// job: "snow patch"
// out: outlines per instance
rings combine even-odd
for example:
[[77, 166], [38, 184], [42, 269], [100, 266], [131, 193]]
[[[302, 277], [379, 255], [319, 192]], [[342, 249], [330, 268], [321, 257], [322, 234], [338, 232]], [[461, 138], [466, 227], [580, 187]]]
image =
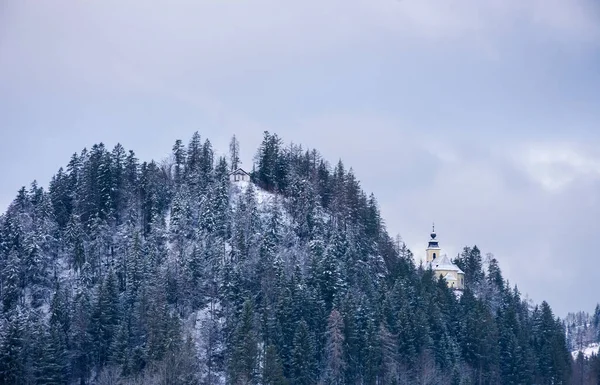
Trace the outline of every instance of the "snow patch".
[[590, 358], [593, 355], [599, 355], [600, 345], [599, 343], [593, 343], [591, 344], [578, 350], [571, 352], [573, 359], [576, 359], [580, 351], [581, 352], [582, 352], [586, 358]]
[[248, 186], [252, 184], [254, 188], [257, 201], [258, 204], [261, 205], [271, 202], [275, 198], [275, 194], [266, 191], [260, 188], [253, 183], [249, 181], [237, 181], [235, 182], [231, 182], [237, 193], [244, 193], [248, 187]]

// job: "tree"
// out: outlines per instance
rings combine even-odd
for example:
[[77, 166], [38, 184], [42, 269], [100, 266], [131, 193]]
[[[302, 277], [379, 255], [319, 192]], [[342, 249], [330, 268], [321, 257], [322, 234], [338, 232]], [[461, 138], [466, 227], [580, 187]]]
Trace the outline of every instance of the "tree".
[[482, 383], [485, 381], [493, 381], [495, 376], [495, 362], [497, 362], [497, 339], [495, 327], [496, 326], [491, 315], [483, 304], [479, 300], [475, 298], [471, 290], [467, 289], [462, 296], [460, 302], [461, 306], [462, 318], [460, 336], [460, 344], [463, 357], [465, 361], [474, 371], [473, 380]]
[[313, 344], [307, 324], [303, 319], [298, 324], [293, 342], [293, 347], [291, 367], [291, 383], [294, 385], [308, 385], [314, 383], [314, 357]]
[[256, 334], [254, 328], [254, 311], [252, 302], [247, 299], [243, 306], [242, 312], [236, 328], [231, 347], [230, 374], [232, 384], [254, 384], [257, 379], [256, 373], [257, 367], [257, 359], [258, 351]]
[[111, 348], [116, 335], [120, 312], [119, 309], [117, 284], [114, 273], [111, 269], [107, 275], [100, 290], [91, 321], [91, 334], [93, 337], [95, 360], [99, 367], [103, 367], [111, 357]]
[[280, 360], [277, 350], [275, 346], [271, 344], [267, 347], [265, 356], [262, 379], [263, 379], [262, 383], [265, 385], [287, 385], [288, 382], [283, 373], [283, 367]]
[[50, 199], [52, 203], [55, 218], [57, 223], [60, 228], [64, 228], [67, 224], [73, 210], [73, 202], [70, 183], [68, 174], [64, 173], [62, 166], [56, 175], [51, 180], [49, 188]]
[[198, 172], [200, 167], [201, 157], [201, 146], [202, 148], [201, 138], [198, 132], [194, 132], [194, 133], [188, 145], [187, 156], [186, 174], [189, 184], [195, 184], [198, 177]]
[[201, 321], [201, 336], [202, 336], [200, 350], [201, 363], [203, 366], [206, 374], [203, 382], [207, 384], [213, 384], [218, 382], [219, 374], [224, 370], [222, 360], [223, 350], [222, 346], [223, 338], [219, 320], [216, 315], [216, 311], [213, 306], [209, 311], [209, 316], [205, 319]]
[[597, 341], [600, 341], [600, 304], [597, 304], [594, 313], [592, 321], [594, 327], [596, 331], [596, 337]]
[[328, 384], [336, 385], [344, 383], [344, 372], [346, 364], [344, 360], [344, 344], [343, 321], [341, 314], [335, 309], [333, 309], [330, 314], [328, 320], [326, 336], [327, 338], [326, 346], [327, 368], [325, 374], [325, 382]]
[[86, 291], [79, 293], [74, 299], [74, 306], [71, 325], [71, 329], [69, 337], [71, 345], [70, 349], [72, 372], [73, 378], [77, 380], [84, 385], [92, 368], [92, 360], [93, 356], [92, 352], [93, 346], [91, 331], [92, 326], [90, 316], [92, 307]]
[[232, 172], [236, 170], [240, 167], [241, 163], [240, 156], [240, 148], [239, 143], [235, 135], [232, 136], [229, 146], [230, 169], [231, 173]]
[[126, 177], [125, 170], [127, 158], [126, 157], [126, 152], [124, 148], [121, 144], [116, 144], [111, 153], [111, 163], [110, 161], [111, 168], [110, 170], [112, 183], [110, 193], [112, 205], [112, 210], [117, 225], [121, 224], [123, 220], [123, 215], [126, 205], [126, 190], [124, 189], [126, 181]]
[[26, 322], [23, 314], [20, 308], [11, 311], [9, 321], [4, 325], [0, 341], [0, 383], [5, 384], [19, 384], [25, 376], [26, 349], [25, 342]]
[[386, 326], [386, 322], [384, 320], [380, 326], [378, 338], [379, 342], [381, 362], [381, 366], [378, 372], [383, 383], [390, 384], [397, 384], [399, 379], [398, 366], [398, 352], [397, 337], [391, 334], [389, 330]]
[[534, 346], [537, 354], [536, 375], [536, 379], [542, 383], [567, 384], [570, 375], [571, 365], [571, 358], [566, 349], [565, 333], [562, 324], [559, 320], [555, 319], [551, 309], [547, 302], [543, 301], [540, 307], [536, 308], [533, 315], [534, 328], [533, 332]]
[[183, 180], [184, 171], [185, 167], [186, 159], [186, 152], [185, 147], [182, 142], [179, 138], [175, 143], [172, 150], [173, 151], [174, 165], [174, 173], [173, 177], [176, 186], [179, 187]]
[[2, 280], [2, 301], [4, 313], [8, 313], [15, 308], [15, 307], [20, 301], [22, 294], [21, 290], [22, 286], [22, 267], [17, 253], [15, 250], [11, 250], [6, 258], [3, 262], [3, 268], [1, 272]]
[[455, 262], [465, 273], [465, 286], [478, 292], [480, 283], [483, 281], [484, 277], [483, 267], [481, 253], [477, 246], [473, 246], [473, 248], [465, 247]]
[[258, 165], [258, 169], [253, 177], [257, 181], [260, 186], [268, 191], [278, 191], [282, 192], [286, 189], [288, 181], [288, 162], [282, 149], [282, 142], [276, 134], [271, 135], [269, 132], [265, 131], [262, 143], [254, 159]]
[[50, 326], [49, 331], [43, 334], [39, 343], [41, 357], [40, 361], [35, 363], [39, 369], [36, 378], [37, 383], [57, 385], [65, 384], [67, 382], [68, 374], [67, 347], [64, 333], [56, 326]]

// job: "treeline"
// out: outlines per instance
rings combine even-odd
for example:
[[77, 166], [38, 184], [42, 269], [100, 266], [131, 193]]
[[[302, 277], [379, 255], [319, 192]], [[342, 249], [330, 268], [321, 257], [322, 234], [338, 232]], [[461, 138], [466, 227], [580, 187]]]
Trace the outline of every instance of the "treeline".
[[569, 313], [564, 321], [567, 337], [567, 343], [570, 351], [580, 353], [575, 353], [575, 359], [573, 364], [571, 384], [600, 384], [600, 358], [597, 354], [587, 355], [583, 352], [600, 344], [600, 303], [592, 314], [582, 311], [575, 313]]
[[186, 146], [178, 139], [167, 161], [140, 163], [134, 153], [118, 145], [110, 151], [101, 143], [72, 156], [67, 166], [54, 176], [47, 191], [35, 184], [20, 190], [5, 214], [0, 217], [0, 261], [2, 316], [0, 323], [0, 383], [5, 384], [423, 384], [568, 384], [573, 370], [562, 324], [546, 302], [534, 307], [504, 280], [496, 259], [482, 257], [478, 247], [466, 247], [456, 260], [466, 274], [466, 290], [459, 296], [422, 266], [416, 266], [406, 245], [388, 235], [375, 197], [364, 192], [354, 174], [340, 160], [333, 168], [317, 151], [283, 143], [276, 135], [267, 133], [256, 154], [251, 184], [229, 183], [229, 173], [240, 166], [239, 143], [233, 137], [228, 158], [216, 158], [210, 142], [195, 134]]
[[600, 304], [597, 304], [593, 315], [583, 311], [567, 314], [564, 322], [566, 330], [568, 346], [571, 351], [583, 348], [593, 343], [600, 343]]

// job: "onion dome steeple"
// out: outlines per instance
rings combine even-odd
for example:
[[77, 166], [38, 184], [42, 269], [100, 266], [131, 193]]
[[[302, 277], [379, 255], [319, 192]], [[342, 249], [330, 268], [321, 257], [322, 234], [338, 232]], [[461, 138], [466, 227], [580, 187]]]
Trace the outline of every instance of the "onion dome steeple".
[[431, 235], [430, 233], [431, 238], [428, 245], [428, 248], [439, 248], [439, 245], [437, 239], [436, 240], [435, 224], [434, 225], [433, 223]]

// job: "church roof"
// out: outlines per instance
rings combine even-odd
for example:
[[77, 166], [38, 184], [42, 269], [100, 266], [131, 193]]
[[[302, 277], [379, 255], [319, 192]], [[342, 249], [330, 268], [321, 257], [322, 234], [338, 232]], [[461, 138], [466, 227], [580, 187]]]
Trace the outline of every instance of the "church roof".
[[451, 280], [456, 281], [457, 279], [457, 277], [455, 273], [451, 272], [448, 273], [443, 277], [447, 280]]
[[443, 256], [430, 262], [430, 265], [433, 270], [442, 270], [453, 271], [457, 273], [461, 273], [464, 274], [464, 273], [460, 268], [450, 261], [448, 257], [444, 254]]
[[237, 168], [237, 169], [229, 173], [229, 175], [240, 174], [250, 175], [250, 174], [246, 172], [246, 171], [241, 168]]

